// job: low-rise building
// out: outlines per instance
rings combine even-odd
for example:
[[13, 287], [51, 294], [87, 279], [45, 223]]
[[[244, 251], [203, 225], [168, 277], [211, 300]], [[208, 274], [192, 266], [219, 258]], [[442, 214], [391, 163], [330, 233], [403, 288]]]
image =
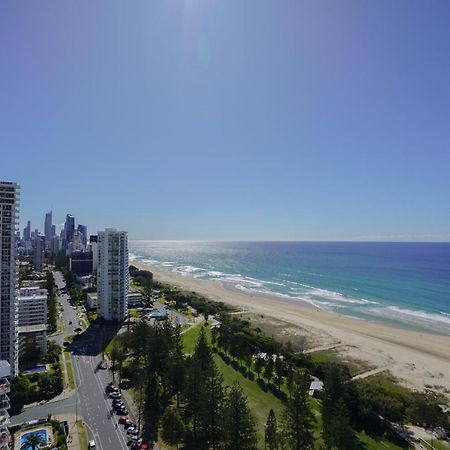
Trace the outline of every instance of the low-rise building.
[[97, 307], [97, 293], [87, 293], [87, 303], [89, 307], [89, 309], [96, 309]]
[[129, 307], [135, 307], [140, 305], [141, 304], [143, 300], [143, 296], [141, 292], [137, 291], [131, 291], [133, 292], [129, 292], [127, 297], [128, 299], [128, 303]]
[[[143, 296], [140, 292], [136, 291], [135, 292], [131, 292], [127, 294], [128, 304], [130, 307], [134, 307], [138, 306], [142, 303], [143, 299]], [[87, 303], [90, 309], [96, 309], [97, 307], [97, 294], [95, 293], [87, 293]]]

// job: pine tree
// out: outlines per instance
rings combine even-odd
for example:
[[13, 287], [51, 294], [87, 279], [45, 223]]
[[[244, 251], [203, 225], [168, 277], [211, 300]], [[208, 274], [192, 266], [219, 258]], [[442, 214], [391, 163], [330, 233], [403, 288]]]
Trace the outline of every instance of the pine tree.
[[247, 403], [247, 399], [244, 395], [242, 389], [237, 382], [232, 387], [226, 400], [224, 414], [224, 450], [257, 450], [257, 441], [255, 424], [255, 420], [252, 415]]
[[147, 381], [145, 396], [144, 418], [145, 422], [145, 428], [149, 433], [152, 436], [156, 439], [157, 434], [160, 421], [162, 408], [161, 407], [161, 395], [160, 390], [157, 379], [155, 375], [150, 375]]
[[349, 393], [351, 386], [351, 382], [348, 373], [344, 373], [342, 369], [332, 364], [327, 370], [324, 382], [324, 387], [322, 405], [323, 439], [327, 448], [334, 448], [340, 450], [351, 450], [357, 448], [357, 439], [351, 424], [349, 410], [350, 397]]
[[211, 448], [215, 450], [222, 439], [222, 419], [225, 396], [225, 392], [223, 386], [223, 377], [215, 365], [206, 380], [204, 397], [206, 401], [206, 416], [204, 417], [205, 427], [207, 430], [207, 438]]
[[298, 382], [294, 384], [283, 416], [283, 434], [284, 438], [287, 443], [289, 448], [293, 450], [309, 450], [314, 448], [313, 426], [314, 418], [308, 396], [308, 385], [305, 378], [301, 378]]
[[211, 349], [207, 341], [205, 333], [204, 328], [202, 328], [194, 351], [193, 358], [194, 362], [198, 363], [201, 371], [208, 371], [212, 369], [213, 363], [212, 354]]
[[275, 414], [272, 408], [269, 412], [266, 424], [265, 425], [265, 448], [268, 450], [278, 450], [278, 433], [277, 422]]
[[171, 407], [167, 408], [161, 420], [162, 432], [162, 437], [165, 442], [170, 445], [176, 445], [178, 449], [178, 444], [183, 438], [185, 430], [185, 427], [179, 415], [177, 410]]
[[274, 364], [273, 360], [272, 355], [268, 355], [268, 359], [265, 366], [264, 373], [268, 383], [270, 384], [270, 382], [273, 376]]

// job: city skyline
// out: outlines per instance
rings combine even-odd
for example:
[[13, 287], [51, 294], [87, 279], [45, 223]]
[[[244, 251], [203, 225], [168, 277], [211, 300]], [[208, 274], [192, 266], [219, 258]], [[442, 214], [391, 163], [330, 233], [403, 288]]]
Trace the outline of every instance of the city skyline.
[[244, 2], [137, 3], [121, 9], [119, 2], [78, 5], [41, 3], [27, 6], [6, 2], [0, 6], [0, 94], [1, 178], [18, 182], [23, 190], [21, 229], [29, 219], [42, 230], [45, 211], [54, 210], [55, 222], [61, 224], [69, 211], [96, 231], [109, 226], [128, 230], [130, 239], [325, 240], [450, 240], [450, 210], [447, 202], [450, 191], [450, 132], [446, 122], [450, 114], [450, 64], [448, 60], [450, 8], [447, 3], [423, 4], [376, 2], [369, 4], [348, 0], [332, 6], [327, 2], [286, 2], [281, 9], [275, 2]]

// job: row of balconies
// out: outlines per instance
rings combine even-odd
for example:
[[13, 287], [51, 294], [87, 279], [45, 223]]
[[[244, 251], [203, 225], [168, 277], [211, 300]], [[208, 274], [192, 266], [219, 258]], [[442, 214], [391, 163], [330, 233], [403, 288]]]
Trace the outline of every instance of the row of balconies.
[[0, 431], [0, 449], [8, 449], [11, 437], [8, 429], [6, 428], [4, 428], [4, 429]]
[[10, 401], [9, 397], [5, 394], [0, 397], [0, 410], [5, 410], [10, 408]]
[[4, 411], [0, 411], [0, 429], [9, 425], [10, 421], [10, 416], [6, 410]]
[[0, 380], [0, 395], [4, 395], [9, 393], [10, 391], [10, 383], [8, 379], [9, 378], [3, 378], [1, 379]]

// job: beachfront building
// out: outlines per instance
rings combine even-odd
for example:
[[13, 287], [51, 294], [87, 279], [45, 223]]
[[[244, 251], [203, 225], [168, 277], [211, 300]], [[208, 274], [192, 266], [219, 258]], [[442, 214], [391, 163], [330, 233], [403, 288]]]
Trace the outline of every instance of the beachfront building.
[[17, 324], [17, 303], [16, 290], [18, 278], [17, 257], [17, 251], [15, 239], [15, 234], [18, 223], [19, 201], [19, 194], [20, 188], [18, 184], [9, 182], [0, 182], [0, 360], [5, 360], [11, 365], [11, 375], [16, 376], [18, 369], [18, 347]]
[[127, 300], [129, 279], [128, 268], [128, 241], [127, 232], [108, 228], [98, 233], [98, 258], [97, 281], [97, 308], [98, 316], [103, 319], [109, 321], [122, 321], [126, 318], [128, 310], [128, 304]]
[[1, 450], [10, 448], [10, 433], [8, 429], [9, 421], [9, 417], [8, 411], [10, 407], [10, 401], [8, 395], [7, 395], [10, 391], [10, 384], [9, 380], [11, 373], [11, 368], [9, 363], [5, 360], [1, 360], [0, 363], [0, 448]]

